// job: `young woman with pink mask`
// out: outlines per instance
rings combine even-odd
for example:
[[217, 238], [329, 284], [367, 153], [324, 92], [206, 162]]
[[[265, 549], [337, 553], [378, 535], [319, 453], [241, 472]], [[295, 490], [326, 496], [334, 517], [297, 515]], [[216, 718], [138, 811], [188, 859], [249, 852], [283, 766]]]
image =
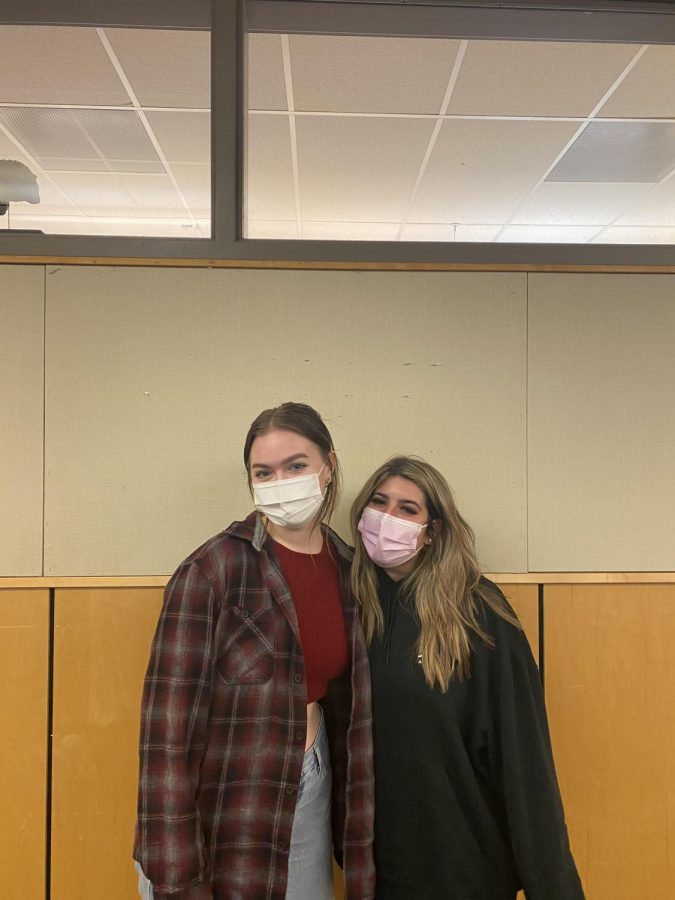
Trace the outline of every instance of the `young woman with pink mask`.
[[555, 774], [539, 673], [519, 622], [498, 588], [479, 574], [472, 531], [457, 510], [448, 483], [435, 468], [418, 458], [395, 457], [374, 471], [351, 507], [355, 549], [351, 584], [360, 604], [371, 664], [374, 736], [376, 900], [513, 900], [522, 888], [528, 900], [583, 900], [583, 892], [571, 853]]
[[235, 522], [188, 556], [169, 582], [151, 653], [142, 700], [138, 818], [135, 848], [141, 896], [154, 900], [333, 900], [332, 856], [343, 866], [346, 900], [371, 900], [375, 886], [372, 854], [373, 798], [370, 690], [365, 642], [349, 582], [350, 550], [327, 525], [339, 494], [340, 469], [331, 437], [319, 414], [306, 404], [286, 403], [261, 413], [250, 426], [244, 445], [244, 461], [256, 509], [243, 522]]

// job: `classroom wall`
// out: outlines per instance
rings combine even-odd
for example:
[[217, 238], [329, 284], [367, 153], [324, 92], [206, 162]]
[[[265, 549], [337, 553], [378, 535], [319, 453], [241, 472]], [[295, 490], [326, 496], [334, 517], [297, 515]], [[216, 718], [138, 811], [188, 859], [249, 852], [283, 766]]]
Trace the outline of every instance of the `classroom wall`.
[[589, 900], [667, 900], [675, 893], [675, 856], [668, 841], [675, 796], [672, 642], [675, 638], [675, 494], [672, 399], [675, 394], [675, 278], [671, 276], [247, 271], [52, 266], [0, 266], [0, 718], [5, 724], [0, 749], [0, 883], [8, 900], [79, 900], [95, 891], [100, 900], [131, 900], [136, 894], [130, 855], [134, 824], [140, 687], [161, 597], [162, 579], [190, 549], [251, 507], [240, 457], [245, 428], [261, 408], [290, 398], [309, 401], [322, 411], [335, 437], [348, 488], [336, 525], [345, 531], [347, 506], [365, 475], [391, 452], [416, 452], [437, 464], [454, 485], [460, 508], [476, 530], [480, 557], [488, 571], [515, 573], [501, 583], [522, 619], [543, 673], [556, 762], [574, 851]]
[[43, 531], [44, 344], [44, 267], [0, 266], [0, 576], [40, 575], [42, 571]]
[[675, 390], [675, 276], [417, 272], [342, 272], [51, 266], [0, 267], [0, 401], [2, 410], [0, 492], [0, 575], [155, 575], [169, 573], [192, 548], [251, 508], [241, 458], [242, 439], [255, 413], [288, 398], [309, 401], [323, 413], [335, 437], [347, 487], [336, 525], [346, 533], [348, 506], [363, 478], [391, 452], [417, 453], [438, 465], [453, 485], [461, 511], [476, 530], [480, 559], [487, 570], [500, 572], [675, 570], [675, 480], [671, 474], [675, 419], [669, 412]]

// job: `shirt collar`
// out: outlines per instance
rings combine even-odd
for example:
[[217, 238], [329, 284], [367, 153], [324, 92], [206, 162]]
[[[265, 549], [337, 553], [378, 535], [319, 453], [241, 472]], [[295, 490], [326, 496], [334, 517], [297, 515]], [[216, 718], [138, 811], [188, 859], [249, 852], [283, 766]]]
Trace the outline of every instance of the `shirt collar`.
[[[260, 552], [267, 539], [267, 532], [263, 516], [254, 510], [245, 520], [233, 522], [226, 530], [227, 534], [250, 542], [255, 550]], [[341, 558], [349, 562], [352, 560], [353, 550], [334, 532], [328, 528], [327, 535]]]

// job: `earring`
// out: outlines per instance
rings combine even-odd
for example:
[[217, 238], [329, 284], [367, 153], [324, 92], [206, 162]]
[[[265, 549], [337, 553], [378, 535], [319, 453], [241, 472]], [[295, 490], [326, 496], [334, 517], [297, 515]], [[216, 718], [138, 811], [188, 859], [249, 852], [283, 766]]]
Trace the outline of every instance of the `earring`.
[[432, 543], [432, 539], [431, 538], [427, 538], [425, 541], [426, 546], [427, 545], [430, 545]]

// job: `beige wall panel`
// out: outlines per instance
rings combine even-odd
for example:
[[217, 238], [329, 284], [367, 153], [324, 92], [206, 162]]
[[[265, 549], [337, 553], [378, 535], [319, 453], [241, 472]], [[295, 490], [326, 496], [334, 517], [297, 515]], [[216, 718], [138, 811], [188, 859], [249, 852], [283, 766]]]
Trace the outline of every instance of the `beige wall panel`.
[[44, 266], [0, 266], [0, 576], [42, 575], [43, 376], [44, 354]]
[[162, 598], [162, 589], [57, 590], [55, 610], [52, 848], [52, 900], [89, 900], [93, 889], [97, 900], [132, 900], [137, 897], [135, 874], [131, 857], [135, 824], [141, 689]]
[[544, 593], [547, 703], [558, 772], [566, 810], [572, 845], [589, 900], [671, 900], [675, 895], [675, 854], [672, 837], [675, 814], [675, 664], [672, 649], [675, 642], [675, 585], [547, 586]]
[[344, 469], [347, 490], [336, 526], [345, 532], [347, 508], [366, 475], [395, 451], [417, 453], [439, 466], [454, 487], [460, 508], [477, 533], [481, 563], [495, 572], [525, 570], [525, 276], [521, 274], [311, 272], [85, 268], [47, 270], [47, 348], [46, 573], [54, 575], [169, 573], [194, 546], [251, 509], [241, 457], [244, 435], [253, 417], [263, 408], [291, 399], [310, 402], [322, 412], [332, 431]]
[[673, 570], [675, 564], [675, 275], [529, 275], [528, 450], [529, 516], [529, 566], [531, 571], [608, 571]]
[[525, 584], [521, 585], [511, 584], [501, 584], [499, 586], [516, 613], [522, 625], [529, 642], [535, 661], [539, 663], [539, 620], [538, 597], [538, 584]]
[[0, 590], [0, 786], [0, 881], [2, 897], [26, 900], [43, 900], [45, 893], [46, 766], [48, 731], [49, 598], [47, 590]]

